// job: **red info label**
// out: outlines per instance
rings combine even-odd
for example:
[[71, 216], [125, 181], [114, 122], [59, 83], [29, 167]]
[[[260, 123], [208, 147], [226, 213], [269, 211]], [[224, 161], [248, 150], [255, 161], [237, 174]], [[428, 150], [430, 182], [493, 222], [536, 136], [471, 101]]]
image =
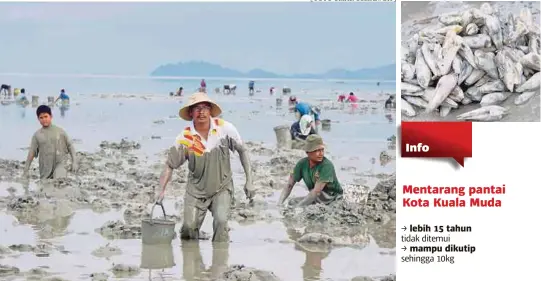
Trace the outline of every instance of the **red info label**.
[[401, 122], [401, 157], [439, 158], [453, 158], [462, 166], [464, 166], [464, 158], [472, 158], [472, 122]]

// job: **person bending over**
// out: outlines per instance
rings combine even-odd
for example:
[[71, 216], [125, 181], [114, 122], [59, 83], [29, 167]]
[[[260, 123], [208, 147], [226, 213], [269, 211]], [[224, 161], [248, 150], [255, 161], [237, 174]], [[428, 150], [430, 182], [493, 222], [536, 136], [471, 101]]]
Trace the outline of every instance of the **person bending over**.
[[297, 100], [295, 100], [296, 104], [295, 107], [295, 111], [297, 119], [298, 120], [299, 120], [305, 115], [313, 115], [316, 127], [319, 126], [320, 122], [320, 111], [318, 107], [314, 107], [309, 104], [305, 102], [300, 102]]
[[395, 97], [394, 95], [390, 95], [388, 99], [386, 100], [385, 104], [385, 108], [389, 109], [396, 108], [396, 104]]
[[69, 97], [65, 92], [65, 89], [61, 89], [59, 97], [55, 100], [55, 104], [58, 100], [60, 100], [64, 103], [69, 102], [70, 98]]
[[315, 124], [314, 124], [312, 116], [308, 115], [304, 115], [301, 119], [300, 121], [297, 121], [293, 123], [290, 129], [292, 139], [295, 140], [305, 140], [309, 135], [316, 134], [316, 132], [314, 128]]

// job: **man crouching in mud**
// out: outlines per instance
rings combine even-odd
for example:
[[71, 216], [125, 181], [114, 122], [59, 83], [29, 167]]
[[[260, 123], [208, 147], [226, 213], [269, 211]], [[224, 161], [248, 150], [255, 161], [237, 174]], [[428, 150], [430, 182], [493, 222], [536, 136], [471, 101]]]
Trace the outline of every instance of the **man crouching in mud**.
[[72, 162], [72, 173], [77, 170], [76, 152], [72, 143], [66, 132], [61, 128], [51, 124], [52, 118], [51, 107], [44, 105], [40, 105], [37, 109], [36, 113], [39, 121], [42, 126], [39, 130], [35, 132], [32, 138], [23, 174], [24, 179], [29, 177], [29, 169], [34, 158], [39, 157], [39, 170], [41, 179], [65, 178], [67, 176], [66, 165], [66, 157], [69, 152]]
[[334, 167], [331, 161], [324, 156], [324, 150], [325, 146], [320, 135], [313, 134], [306, 138], [305, 150], [308, 156], [297, 162], [293, 172], [289, 179], [287, 186], [282, 191], [278, 204], [282, 205], [284, 201], [288, 198], [295, 184], [302, 179], [309, 190], [309, 194], [298, 203], [295, 207], [302, 207], [314, 203], [314, 202], [327, 204], [342, 198], [343, 190], [337, 178]]
[[227, 224], [233, 198], [233, 184], [230, 160], [230, 151], [237, 151], [246, 176], [244, 191], [248, 199], [252, 199], [255, 193], [252, 184], [252, 179], [248, 153], [243, 144], [239, 134], [234, 125], [217, 117], [222, 113], [221, 108], [204, 93], [195, 93], [190, 98], [187, 104], [179, 110], [179, 114], [182, 119], [193, 122], [177, 137], [175, 146], [170, 148], [164, 171], [160, 179], [162, 190], [157, 199], [158, 204], [163, 200], [166, 187], [171, 178], [172, 170], [180, 167], [187, 160], [189, 171], [184, 202], [184, 219], [181, 231], [181, 239], [199, 239], [199, 231], [208, 209], [213, 214], [213, 242], [229, 242], [229, 230]]

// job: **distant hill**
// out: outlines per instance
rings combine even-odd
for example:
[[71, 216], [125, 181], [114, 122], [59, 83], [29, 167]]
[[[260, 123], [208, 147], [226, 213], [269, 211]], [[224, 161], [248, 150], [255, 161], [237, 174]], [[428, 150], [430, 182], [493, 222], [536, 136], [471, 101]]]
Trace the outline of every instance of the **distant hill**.
[[174, 76], [197, 77], [220, 77], [243, 78], [275, 78], [320, 79], [333, 79], [356, 80], [396, 80], [395, 64], [384, 65], [380, 67], [355, 70], [333, 69], [321, 74], [306, 74], [284, 75], [274, 73], [261, 69], [254, 69], [244, 73], [240, 71], [201, 61], [190, 61], [188, 62], [180, 62], [176, 64], [168, 64], [160, 66], [150, 73], [151, 76]]

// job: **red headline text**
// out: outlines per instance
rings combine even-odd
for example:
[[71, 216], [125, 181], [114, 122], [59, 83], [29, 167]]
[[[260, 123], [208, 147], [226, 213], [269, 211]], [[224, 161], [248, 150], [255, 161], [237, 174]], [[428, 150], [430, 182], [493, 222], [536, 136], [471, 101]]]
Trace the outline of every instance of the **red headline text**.
[[[475, 195], [504, 195], [506, 191], [505, 188], [505, 184], [499, 186], [492, 185], [490, 186], [472, 186], [468, 187], [462, 186], [423, 186], [403, 185], [403, 192], [404, 195], [403, 202], [404, 207], [467, 207], [502, 207], [502, 201], [494, 197], [478, 197]], [[420, 198], [411, 198], [407, 196], [408, 194], [417, 195], [454, 195], [453, 198], [439, 196], [430, 199]], [[465, 196], [471, 197], [467, 199], [461, 198]]]

